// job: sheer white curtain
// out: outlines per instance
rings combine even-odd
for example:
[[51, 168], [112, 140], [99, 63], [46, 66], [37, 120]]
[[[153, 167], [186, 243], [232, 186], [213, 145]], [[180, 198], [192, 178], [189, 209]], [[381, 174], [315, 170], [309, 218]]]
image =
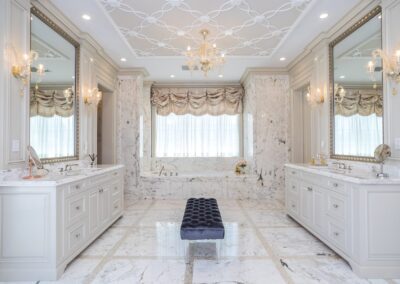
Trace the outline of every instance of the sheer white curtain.
[[335, 115], [335, 153], [341, 155], [347, 155], [366, 156], [370, 157], [374, 155], [374, 151], [377, 146], [383, 143], [382, 117], [379, 117], [374, 114], [367, 116], [361, 116], [358, 114], [346, 117], [341, 115]]
[[37, 152], [40, 158], [61, 157], [74, 155], [74, 116], [64, 117], [55, 115], [51, 117], [36, 116], [30, 117], [30, 144]]
[[221, 115], [215, 116], [209, 115], [195, 116], [190, 114], [180, 115], [170, 114], [166, 116], [161, 116], [156, 114], [155, 137], [155, 153], [156, 157], [235, 157], [240, 155], [240, 115]]

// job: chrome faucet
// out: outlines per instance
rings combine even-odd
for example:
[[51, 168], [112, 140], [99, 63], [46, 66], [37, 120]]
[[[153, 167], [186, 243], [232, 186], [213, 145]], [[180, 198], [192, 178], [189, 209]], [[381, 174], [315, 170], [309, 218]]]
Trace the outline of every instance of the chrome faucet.
[[338, 165], [338, 168], [341, 169], [347, 169], [347, 167], [345, 163], [341, 162], [333, 162], [333, 164]]
[[78, 164], [66, 164], [64, 170], [64, 171], [68, 171], [72, 170], [72, 166], [78, 166]]

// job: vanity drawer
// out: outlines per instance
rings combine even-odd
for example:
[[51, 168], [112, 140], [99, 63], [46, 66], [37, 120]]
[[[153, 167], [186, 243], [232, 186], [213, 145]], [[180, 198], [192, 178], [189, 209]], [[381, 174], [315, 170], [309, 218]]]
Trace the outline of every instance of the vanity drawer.
[[289, 177], [297, 178], [301, 178], [301, 171], [299, 171], [295, 169], [290, 168], [286, 168], [286, 175]]
[[119, 170], [115, 170], [117, 171], [111, 171], [113, 172], [103, 174], [92, 178], [92, 183], [93, 185], [97, 185], [101, 184], [102, 185], [106, 183], [108, 183], [115, 182], [121, 175], [121, 174]]
[[82, 222], [77, 225], [66, 231], [66, 236], [65, 241], [66, 239], [65, 247], [67, 254], [68, 255], [72, 254], [77, 249], [85, 242], [86, 238], [86, 228], [85, 223]]
[[339, 248], [343, 250], [347, 249], [346, 248], [346, 232], [344, 228], [335, 222], [331, 220], [329, 221], [328, 222], [328, 239], [335, 245]]
[[111, 184], [111, 188], [112, 196], [119, 194], [123, 193], [122, 192], [122, 187], [120, 183], [116, 183], [112, 185]]
[[67, 197], [75, 194], [81, 192], [86, 189], [87, 185], [87, 181], [84, 180], [84, 181], [75, 182], [70, 184], [68, 188], [66, 196], [68, 196]]
[[113, 217], [117, 215], [122, 211], [122, 207], [123, 207], [121, 195], [117, 195], [115, 199], [113, 198], [111, 210], [112, 210], [112, 215]]
[[328, 191], [327, 204], [327, 213], [332, 217], [334, 217], [343, 222], [343, 227], [345, 224], [346, 202], [346, 198], [343, 196], [332, 191]]
[[325, 186], [330, 189], [334, 191], [343, 195], [347, 194], [346, 193], [345, 187], [345, 183], [344, 183], [341, 181], [333, 179], [329, 179], [329, 177], [326, 181]]
[[286, 204], [287, 212], [294, 215], [294, 216], [298, 216], [299, 214], [299, 199], [297, 194], [295, 194], [288, 192], [287, 197]]
[[66, 220], [65, 221], [67, 226], [68, 226], [79, 221], [80, 220], [86, 215], [87, 211], [87, 199], [86, 195], [78, 195], [67, 199], [65, 203], [66, 214], [65, 216]]

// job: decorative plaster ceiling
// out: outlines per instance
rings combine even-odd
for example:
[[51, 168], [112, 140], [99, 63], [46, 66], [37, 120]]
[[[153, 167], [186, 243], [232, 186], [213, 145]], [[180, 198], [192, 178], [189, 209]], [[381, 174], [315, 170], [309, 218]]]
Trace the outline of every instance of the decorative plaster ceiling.
[[279, 45], [282, 40], [295, 24], [311, 0], [270, 0], [266, 1], [248, 0], [158, 0], [147, 1], [139, 0], [99, 0], [115, 26], [130, 46], [137, 57], [164, 56], [181, 56], [188, 45], [197, 46], [202, 40], [199, 30], [206, 28], [210, 31], [210, 42], [216, 43], [219, 49], [229, 56], [270, 56]]

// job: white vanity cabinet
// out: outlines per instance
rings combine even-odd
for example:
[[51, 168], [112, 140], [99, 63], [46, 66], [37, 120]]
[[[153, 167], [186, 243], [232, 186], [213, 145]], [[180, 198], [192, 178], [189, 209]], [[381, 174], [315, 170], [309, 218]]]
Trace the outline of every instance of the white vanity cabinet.
[[1, 227], [0, 250], [0, 281], [22, 281], [55, 280], [59, 278], [64, 271], [67, 264], [81, 252], [123, 214], [123, 166], [109, 166], [83, 176], [67, 177], [58, 181], [44, 180], [4, 182], [0, 183], [0, 217]]
[[287, 164], [286, 169], [286, 212], [290, 216], [348, 261], [355, 273], [362, 277], [371, 278], [400, 278], [400, 179], [377, 179], [372, 176], [368, 178], [358, 178], [339, 174], [335, 174], [325, 170], [320, 170], [303, 165]]

